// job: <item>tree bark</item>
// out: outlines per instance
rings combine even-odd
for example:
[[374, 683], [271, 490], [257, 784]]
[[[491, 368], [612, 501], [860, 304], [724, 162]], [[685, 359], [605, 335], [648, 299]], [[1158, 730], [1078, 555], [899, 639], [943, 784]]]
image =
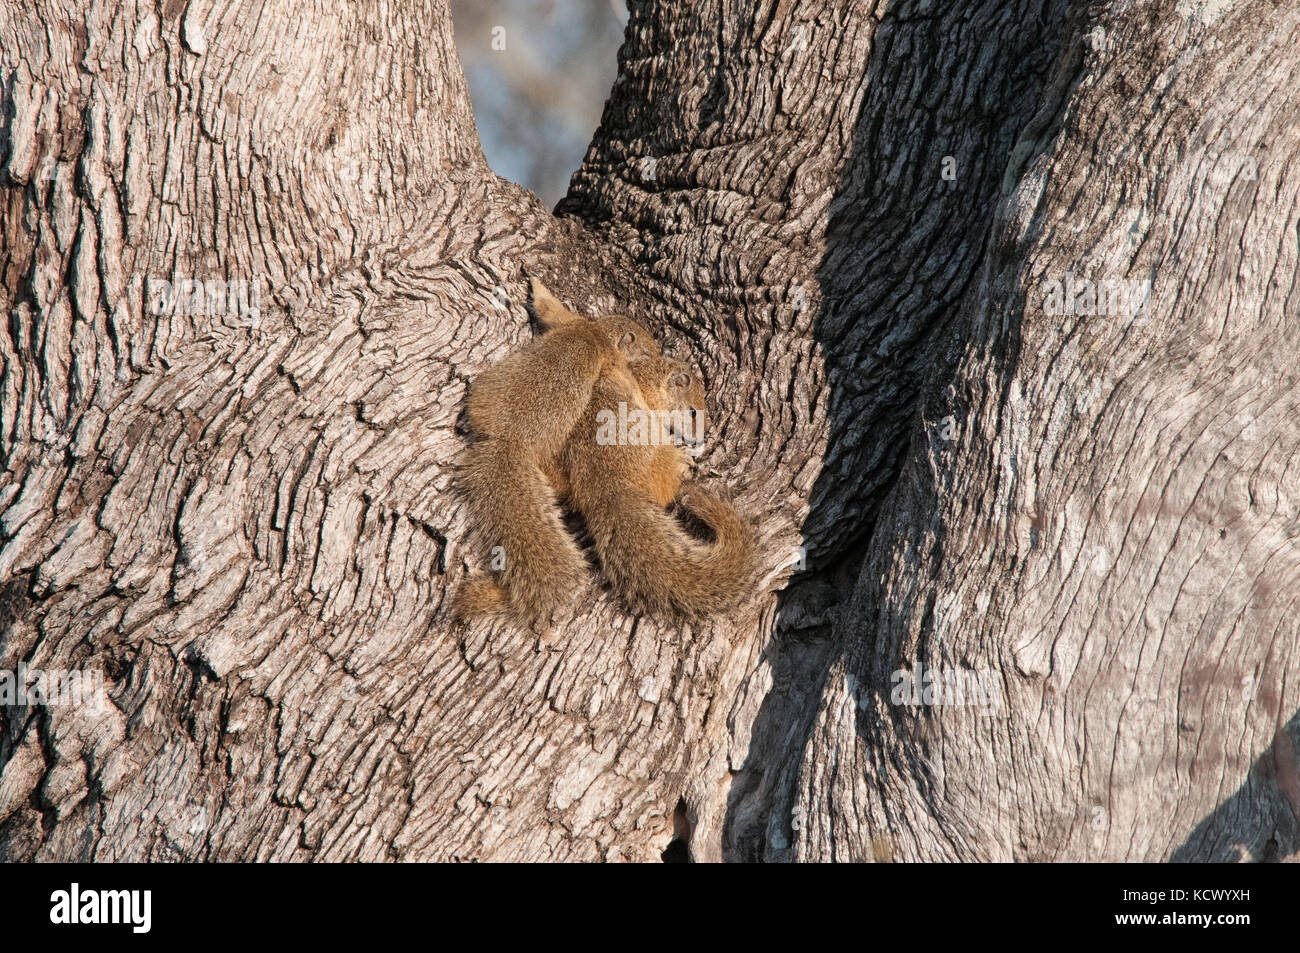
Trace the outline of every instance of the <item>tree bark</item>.
[[[695, 860], [1282, 860], [1300, 851], [1295, 591], [1300, 569], [1297, 283], [1300, 11], [1271, 0], [974, 0], [949, 11], [925, 0], [634, 3], [602, 125], [556, 214], [485, 166], [442, 0], [363, 1], [322, 10], [288, 0], [78, 4], [53, 0], [0, 19], [4, 84], [1, 262], [8, 330], [0, 336], [0, 668], [103, 670], [107, 705], [8, 705], [0, 738], [0, 858], [116, 860], [653, 860], [676, 838]], [[453, 629], [447, 602], [470, 569], [484, 567], [452, 482], [468, 381], [527, 338], [525, 267], [580, 311], [631, 313], [704, 373], [713, 403], [701, 479], [725, 486], [755, 524], [764, 575], [740, 611], [692, 628], [629, 617], [596, 579], [545, 632], [487, 623]], [[159, 307], [158, 281], [250, 282], [257, 307]], [[1151, 281], [1141, 309], [1056, 308], [1051, 288]], [[981, 678], [981, 704], [915, 704], [900, 675]]]

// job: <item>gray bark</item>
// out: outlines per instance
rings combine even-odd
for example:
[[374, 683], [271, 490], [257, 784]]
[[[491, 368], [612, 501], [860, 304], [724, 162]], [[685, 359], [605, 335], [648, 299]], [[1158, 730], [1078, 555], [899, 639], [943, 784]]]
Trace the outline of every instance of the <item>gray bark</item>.
[[[1300, 850], [1295, 585], [1300, 568], [1297, 285], [1300, 11], [1268, 0], [995, 0], [943, 8], [926, 0], [634, 3], [612, 95], [587, 157], [555, 215], [485, 166], [442, 0], [360, 1], [310, 12], [284, 0], [192, 4], [47, 3], [0, 18], [4, 88], [0, 263], [8, 328], [0, 337], [0, 668], [102, 669], [110, 704], [7, 706], [0, 738], [0, 855], [7, 859], [655, 860], [677, 832], [696, 860], [1283, 859]], [[755, 524], [765, 574], [740, 611], [692, 629], [629, 617], [596, 580], [546, 632], [487, 623], [453, 629], [447, 603], [469, 569], [484, 566], [451, 483], [468, 381], [528, 337], [524, 267], [579, 310], [630, 312], [704, 372], [713, 402], [702, 479], [726, 486]], [[178, 277], [258, 282], [258, 314], [153, 313], [150, 282]], [[1047, 288], [1077, 280], [1152, 282], [1148, 305], [1136, 314], [1049, 314]], [[898, 704], [899, 671], [975, 672], [996, 684], [996, 706]]]

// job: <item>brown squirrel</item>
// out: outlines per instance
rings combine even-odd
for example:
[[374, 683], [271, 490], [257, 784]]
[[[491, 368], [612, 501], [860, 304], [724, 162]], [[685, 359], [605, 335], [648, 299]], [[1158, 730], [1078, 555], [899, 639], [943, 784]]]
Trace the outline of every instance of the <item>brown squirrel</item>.
[[[609, 361], [596, 371], [588, 402], [578, 407], [579, 422], [572, 424], [574, 403], [566, 399], [561, 414], [548, 419], [547, 439], [525, 445], [517, 420], [503, 421], [501, 395], [538, 389], [524, 371], [548, 384], [573, 372], [518, 363], [508, 369], [508, 384], [476, 380], [470, 399], [470, 421], [482, 433], [513, 433], [517, 439], [503, 442], [492, 457], [485, 451], [465, 469], [475, 518], [486, 525], [488, 538], [513, 536], [513, 550], [507, 545], [507, 568], [497, 579], [481, 576], [469, 580], [457, 596], [457, 613], [462, 619], [491, 613], [536, 618], [549, 602], [575, 589], [582, 559], [559, 519], [555, 497], [563, 497], [587, 519], [605, 573], [632, 608], [662, 615], [697, 616], [723, 610], [736, 601], [749, 574], [752, 545], [750, 533], [732, 506], [709, 492], [693, 488], [683, 503], [715, 532], [714, 544], [697, 543], [664, 508], [676, 498], [687, 465], [683, 441], [700, 439], [706, 415], [704, 388], [685, 364], [662, 356], [646, 330], [624, 317], [594, 319], [618, 345], [627, 362]], [[593, 323], [561, 306], [539, 282], [533, 281], [534, 313], [549, 330], [542, 339]], [[570, 425], [562, 449], [549, 454], [554, 435], [567, 421]], [[559, 571], [530, 562], [544, 556], [553, 560]], [[543, 352], [540, 357], [565, 361], [562, 349]], [[585, 383], [594, 368], [587, 363], [580, 377]], [[517, 463], [523, 453], [530, 454], [526, 468]], [[663, 412], [660, 416], [637, 417], [647, 411]], [[501, 486], [504, 478], [516, 481], [513, 487]], [[616, 419], [623, 432], [610, 432]]]
[[[630, 361], [628, 367], [638, 387], [640, 400], [629, 404], [629, 414], [634, 415], [638, 411], [660, 411], [648, 421], [634, 420], [648, 437], [653, 429], [655, 444], [646, 489], [661, 507], [667, 507], [675, 499], [687, 468], [685, 445], [698, 443], [707, 425], [706, 397], [701, 383], [684, 363], [665, 356]], [[562, 453], [554, 459], [543, 463], [542, 468], [548, 481], [562, 502], [567, 501], [570, 491], [570, 481]], [[569, 441], [594, 440], [599, 434], [583, 434], [575, 429]], [[616, 408], [609, 408], [611, 425], [617, 421]]]
[[536, 277], [530, 281], [534, 314], [549, 330], [479, 375], [469, 390], [469, 420], [477, 438], [463, 454], [459, 474], [476, 530], [505, 557], [497, 581], [481, 576], [469, 579], [457, 595], [454, 613], [462, 619], [503, 612], [527, 620], [546, 616], [558, 600], [580, 586], [585, 576], [585, 559], [562, 523], [555, 495], [541, 468], [554, 460], [589, 403], [597, 379], [619, 380], [624, 390], [635, 392], [638, 386], [628, 371], [627, 358], [658, 357], [658, 348], [646, 329], [621, 315], [588, 319], [565, 309]]
[[[631, 608], [654, 615], [692, 618], [723, 611], [738, 602], [751, 573], [753, 541], [748, 528], [730, 503], [699, 487], [690, 487], [679, 502], [712, 530], [716, 540], [707, 544], [694, 540], [664, 507], [676, 497], [685, 468], [685, 450], [676, 440], [702, 435], [698, 426], [692, 426], [690, 435], [668, 434], [673, 441], [657, 445], [632, 438], [633, 427], [623, 428], [624, 406], [633, 409], [639, 396], [646, 409], [680, 411], [677, 421], [691, 417], [702, 424], [705, 401], [702, 387], [686, 366], [665, 357], [630, 363], [638, 387], [630, 387], [624, 377], [606, 374], [596, 381], [589, 407], [560, 454], [556, 467], [567, 478], [566, 499], [585, 518], [605, 575]], [[619, 416], [618, 439], [609, 440], [612, 416]]]

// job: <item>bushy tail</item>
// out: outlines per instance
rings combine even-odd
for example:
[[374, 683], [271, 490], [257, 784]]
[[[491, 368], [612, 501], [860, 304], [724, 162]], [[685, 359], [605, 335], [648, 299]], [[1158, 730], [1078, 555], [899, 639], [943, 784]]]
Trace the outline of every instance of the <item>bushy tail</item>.
[[[580, 551], [564, 526], [554, 493], [526, 449], [492, 439], [480, 439], [468, 448], [461, 462], [460, 476], [470, 510], [471, 524], [483, 546], [482, 560], [495, 570], [493, 578], [475, 577], [466, 582], [456, 601], [456, 614], [462, 618], [501, 613], [526, 621], [548, 618], [552, 610], [584, 584], [586, 566]], [[497, 559], [504, 560], [504, 566], [497, 571]]]
[[692, 488], [681, 500], [688, 510], [707, 524], [716, 537], [711, 545], [692, 539], [674, 517], [648, 499], [623, 499], [620, 507], [595, 506], [587, 519], [604, 572], [615, 588], [633, 609], [653, 615], [693, 618], [718, 613], [735, 606], [751, 579], [753, 540], [748, 527], [730, 503], [702, 489]]
[[455, 594], [452, 605], [453, 619], [458, 622], [466, 622], [485, 617], [509, 617], [511, 613], [509, 595], [506, 589], [490, 576], [476, 573], [465, 580]]

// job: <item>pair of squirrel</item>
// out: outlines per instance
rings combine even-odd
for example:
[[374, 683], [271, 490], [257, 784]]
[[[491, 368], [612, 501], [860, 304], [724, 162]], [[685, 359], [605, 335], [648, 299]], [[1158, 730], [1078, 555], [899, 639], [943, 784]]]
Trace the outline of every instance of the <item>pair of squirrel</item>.
[[474, 528], [505, 560], [492, 575], [472, 575], [456, 596], [454, 611], [460, 620], [497, 615], [524, 622], [548, 619], [561, 600], [582, 588], [587, 569], [583, 554], [563, 524], [561, 502], [584, 518], [604, 575], [632, 610], [662, 617], [696, 618], [726, 610], [738, 601], [750, 574], [753, 538], [731, 503], [692, 485], [678, 502], [713, 531], [713, 543], [696, 541], [665, 508], [677, 498], [687, 465], [684, 447], [673, 440], [652, 443], [600, 439], [601, 425], [621, 407], [664, 412], [667, 419], [705, 421], [705, 394], [698, 379], [685, 364], [663, 355], [646, 328], [623, 316], [588, 318], [566, 309], [537, 278], [531, 278], [532, 309], [545, 332], [480, 375], [470, 387], [468, 414], [476, 438], [461, 460], [460, 477]]

